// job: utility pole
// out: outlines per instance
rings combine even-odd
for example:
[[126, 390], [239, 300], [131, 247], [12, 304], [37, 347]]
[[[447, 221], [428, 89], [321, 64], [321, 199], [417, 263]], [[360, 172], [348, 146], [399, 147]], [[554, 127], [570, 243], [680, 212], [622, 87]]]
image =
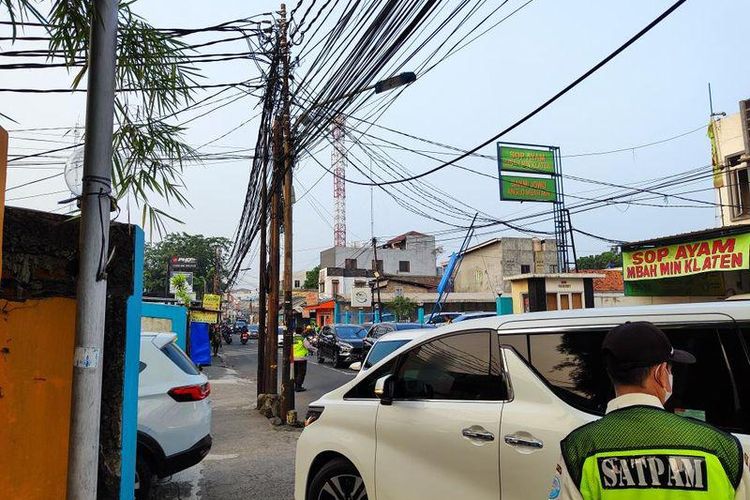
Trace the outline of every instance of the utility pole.
[[294, 388], [291, 378], [291, 370], [293, 363], [292, 341], [293, 337], [292, 285], [293, 247], [293, 206], [292, 202], [293, 180], [293, 157], [290, 116], [289, 79], [290, 75], [289, 60], [289, 47], [287, 37], [286, 5], [282, 2], [280, 13], [280, 46], [283, 69], [282, 82], [282, 112], [284, 167], [284, 193], [283, 197], [284, 207], [283, 213], [284, 229], [284, 274], [283, 278], [284, 296], [284, 322], [286, 327], [284, 331], [281, 394], [281, 413], [286, 422], [291, 424], [297, 421], [295, 410]]
[[101, 397], [107, 283], [106, 266], [108, 255], [111, 197], [111, 183], [118, 16], [118, 0], [93, 0], [91, 12], [88, 85], [86, 115], [86, 139], [84, 149], [84, 165], [79, 236], [79, 260], [77, 289], [76, 334], [72, 392], [72, 400], [67, 479], [67, 498], [81, 500], [95, 499], [97, 495]]
[[213, 284], [213, 294], [220, 294], [220, 280], [221, 258], [221, 247], [215, 247], [214, 250], [215, 256], [214, 254], [215, 263], [214, 261], [215, 266]]
[[258, 320], [258, 330], [259, 334], [258, 345], [257, 386], [256, 395], [267, 394], [266, 385], [267, 362], [266, 349], [267, 340], [266, 321], [267, 302], [266, 304], [267, 280], [268, 273], [267, 264], [267, 227], [268, 205], [266, 179], [268, 158], [263, 159], [261, 178], [261, 207], [260, 226], [259, 277]]
[[377, 318], [373, 317], [373, 322], [377, 322], [382, 321], [382, 306], [379, 282], [382, 270], [378, 264], [377, 251], [377, 239], [373, 236], [372, 243], [374, 258], [373, 264], [375, 279], [375, 284], [377, 295], [376, 310], [378, 314]]
[[273, 156], [274, 162], [270, 198], [269, 246], [268, 299], [267, 334], [265, 348], [267, 371], [265, 376], [266, 386], [266, 394], [278, 395], [278, 363], [277, 344], [279, 301], [280, 227], [281, 184], [283, 169], [282, 141], [283, 141], [281, 125], [280, 121], [275, 121], [273, 127]]

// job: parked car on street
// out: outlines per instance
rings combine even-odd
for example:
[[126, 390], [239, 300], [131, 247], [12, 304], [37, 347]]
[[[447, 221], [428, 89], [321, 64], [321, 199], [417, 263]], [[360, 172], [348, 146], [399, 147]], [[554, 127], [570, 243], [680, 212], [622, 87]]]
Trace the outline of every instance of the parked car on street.
[[327, 325], [322, 328], [318, 337], [317, 350], [317, 359], [320, 364], [329, 359], [336, 367], [347, 365], [362, 359], [362, 349], [363, 341], [366, 331], [358, 325], [342, 324], [336, 324], [334, 325]]
[[476, 319], [497, 316], [497, 311], [482, 311], [480, 312], [467, 312], [455, 317], [450, 323], [455, 323], [463, 321]]
[[356, 371], [364, 372], [385, 357], [412, 340], [427, 331], [423, 329], [408, 329], [404, 330], [394, 331], [386, 334], [377, 339], [370, 349], [363, 361], [358, 361], [351, 364], [349, 368]]
[[412, 330], [431, 328], [436, 328], [438, 325], [431, 324], [409, 323], [387, 322], [373, 324], [368, 331], [363, 342], [363, 357], [366, 356], [375, 341], [384, 335], [395, 331]]
[[161, 478], [171, 475], [199, 463], [208, 453], [212, 445], [211, 428], [212, 411], [209, 399], [210, 387], [208, 380], [175, 342], [177, 336], [172, 333], [151, 333], [144, 332], [141, 336], [140, 371], [138, 397], [138, 420], [135, 495], [137, 499], [148, 498], [154, 476]]
[[419, 335], [346, 384], [310, 404], [296, 453], [295, 500], [322, 499], [329, 484], [340, 485], [340, 497], [376, 500], [427, 498], [433, 499], [516, 500], [547, 497], [560, 450], [559, 443], [572, 429], [601, 417], [614, 393], [601, 357], [602, 339], [611, 328], [627, 321], [651, 321], [665, 331], [675, 349], [685, 349], [697, 356], [695, 365], [674, 365], [674, 392], [665, 409], [698, 418], [737, 436], [746, 452], [750, 452], [750, 422], [745, 409], [750, 407], [750, 365], [747, 348], [750, 337], [750, 309], [743, 301], [573, 310], [498, 316], [449, 325]]

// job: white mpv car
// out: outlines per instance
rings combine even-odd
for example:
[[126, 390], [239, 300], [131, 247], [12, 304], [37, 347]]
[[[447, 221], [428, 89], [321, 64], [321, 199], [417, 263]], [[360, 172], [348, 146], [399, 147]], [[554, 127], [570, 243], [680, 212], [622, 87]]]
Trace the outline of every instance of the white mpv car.
[[295, 500], [411, 500], [424, 499], [519, 500], [547, 498], [560, 449], [559, 442], [569, 431], [602, 415], [613, 392], [600, 357], [601, 341], [608, 330], [626, 321], [648, 320], [662, 327], [675, 347], [694, 353], [697, 364], [674, 366], [675, 389], [666, 409], [703, 420], [737, 435], [747, 451], [750, 447], [750, 302], [734, 302], [576, 310], [501, 316], [462, 322], [424, 333], [346, 384], [312, 403], [296, 450]]
[[155, 475], [160, 478], [168, 476], [199, 463], [209, 452], [212, 442], [210, 431], [212, 411], [209, 398], [210, 386], [206, 376], [199, 371], [187, 355], [175, 343], [176, 335], [172, 333], [151, 333], [143, 332], [141, 336], [140, 370], [138, 400], [138, 420], [136, 473], [136, 498], [148, 498], [152, 479]]

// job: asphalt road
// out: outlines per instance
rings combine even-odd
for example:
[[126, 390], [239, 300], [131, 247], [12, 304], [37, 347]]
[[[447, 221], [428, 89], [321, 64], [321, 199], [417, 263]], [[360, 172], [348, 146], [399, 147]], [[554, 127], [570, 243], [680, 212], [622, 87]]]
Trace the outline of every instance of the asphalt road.
[[[328, 364], [318, 364], [313, 355], [308, 360], [308, 367], [304, 386], [307, 391], [295, 393], [295, 406], [300, 420], [304, 419], [307, 410], [307, 406], [325, 394], [349, 381], [355, 376], [356, 372], [346, 369], [337, 369]], [[240, 343], [237, 336], [233, 336], [233, 344], [222, 346], [222, 357], [228, 365], [239, 372], [240, 376], [244, 378], [255, 380], [257, 373], [257, 357], [258, 349], [257, 340], [250, 340], [245, 346]], [[279, 390], [281, 386], [281, 380], [279, 376]], [[279, 357], [282, 349], [278, 349]], [[282, 366], [280, 358], [278, 365]]]

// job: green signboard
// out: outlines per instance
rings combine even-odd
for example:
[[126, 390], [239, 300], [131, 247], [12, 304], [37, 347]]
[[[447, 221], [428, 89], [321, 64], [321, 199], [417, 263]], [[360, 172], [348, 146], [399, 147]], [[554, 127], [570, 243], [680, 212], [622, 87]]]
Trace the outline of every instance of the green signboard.
[[554, 156], [552, 150], [518, 148], [506, 146], [502, 146], [498, 144], [498, 154], [499, 168], [502, 175], [502, 171], [547, 174], [555, 174]]
[[556, 184], [554, 178], [543, 178], [520, 176], [515, 176], [503, 175], [500, 180], [500, 190], [501, 200], [520, 201], [553, 202], [556, 200]]

